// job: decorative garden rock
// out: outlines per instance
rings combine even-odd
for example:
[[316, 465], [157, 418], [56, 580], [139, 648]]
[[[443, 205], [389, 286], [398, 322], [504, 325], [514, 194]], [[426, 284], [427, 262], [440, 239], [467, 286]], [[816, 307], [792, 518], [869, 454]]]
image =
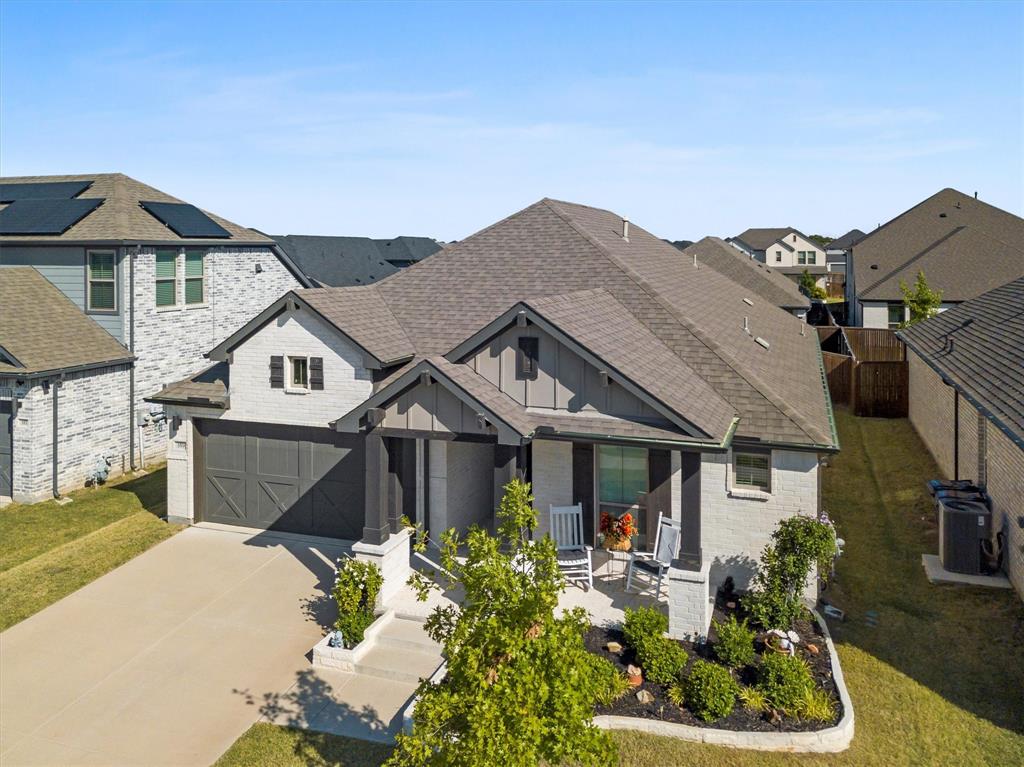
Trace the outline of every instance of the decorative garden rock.
[[609, 641], [605, 646], [605, 648], [608, 652], [617, 654], [622, 652], [623, 648], [622, 644], [614, 641]]
[[640, 689], [636, 694], [636, 699], [642, 704], [648, 704], [654, 702], [655, 698], [652, 693], [646, 690]]

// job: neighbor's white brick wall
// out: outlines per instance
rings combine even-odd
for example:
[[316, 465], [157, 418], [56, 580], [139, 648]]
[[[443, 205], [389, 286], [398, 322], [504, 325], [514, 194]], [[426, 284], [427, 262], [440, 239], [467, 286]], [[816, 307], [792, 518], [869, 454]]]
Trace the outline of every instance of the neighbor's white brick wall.
[[[180, 380], [201, 370], [211, 364], [203, 355], [286, 292], [302, 286], [269, 249], [257, 248], [226, 251], [211, 251], [206, 258], [206, 304], [186, 308], [184, 304], [184, 256], [179, 255], [177, 291], [179, 306], [168, 309], [157, 309], [155, 299], [155, 249], [145, 249], [134, 257], [135, 285], [135, 301], [136, 409], [151, 410], [151, 405], [142, 401], [166, 384]], [[166, 426], [147, 426], [142, 429], [147, 464], [164, 456], [167, 444]], [[129, 295], [129, 268], [120, 270], [124, 283], [122, 295]], [[129, 306], [126, 310], [126, 337], [130, 311]], [[255, 271], [257, 262], [263, 268], [260, 274]]]
[[[287, 312], [268, 323], [235, 350], [230, 368], [230, 408], [225, 417], [233, 420], [282, 423], [322, 427], [345, 414], [372, 394], [371, 373], [363, 367], [362, 352], [310, 312], [301, 309]], [[289, 376], [287, 356], [323, 357], [325, 390], [300, 393], [270, 387], [270, 358], [276, 355], [284, 356], [286, 384]]]
[[816, 516], [818, 511], [818, 456], [813, 452], [772, 450], [771, 494], [759, 494], [733, 490], [732, 484], [732, 454], [703, 454], [701, 475], [703, 558], [711, 563], [710, 578], [712, 592], [731, 574], [738, 589], [746, 588], [757, 564], [762, 550], [779, 521], [797, 514]]
[[[58, 392], [58, 486], [60, 493], [83, 488], [88, 474], [92, 473], [99, 457], [110, 457], [110, 478], [121, 474], [128, 466], [128, 365], [68, 373]], [[41, 379], [16, 386], [14, 380], [0, 380], [0, 387], [12, 387], [18, 400], [18, 414], [14, 421], [13, 499], [23, 502], [33, 502], [50, 497], [52, 493], [53, 408], [54, 385], [44, 394]]]
[[535, 537], [542, 537], [549, 532], [549, 507], [571, 505], [573, 501], [573, 476], [572, 443], [567, 441], [545, 440], [534, 440], [532, 444], [532, 490], [534, 497], [534, 506], [538, 512], [538, 526], [535, 532]]

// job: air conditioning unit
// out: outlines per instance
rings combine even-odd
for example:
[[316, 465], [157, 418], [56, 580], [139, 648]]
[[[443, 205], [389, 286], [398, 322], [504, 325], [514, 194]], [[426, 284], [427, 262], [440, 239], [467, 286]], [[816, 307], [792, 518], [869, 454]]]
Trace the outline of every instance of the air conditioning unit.
[[983, 563], [982, 542], [990, 539], [991, 529], [991, 512], [985, 503], [974, 500], [944, 498], [939, 501], [939, 557], [944, 569], [951, 572], [973, 575], [983, 574]]

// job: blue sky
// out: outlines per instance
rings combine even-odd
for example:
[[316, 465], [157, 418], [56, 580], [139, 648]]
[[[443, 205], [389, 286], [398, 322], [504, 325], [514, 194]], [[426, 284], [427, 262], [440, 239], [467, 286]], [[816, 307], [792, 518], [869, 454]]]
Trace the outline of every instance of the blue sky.
[[732, 235], [749, 226], [784, 226], [837, 235], [853, 227], [869, 229], [948, 185], [1021, 215], [1024, 211], [1024, 3], [615, 4], [55, 3], [0, 2], [0, 171], [5, 175], [120, 171], [243, 224], [274, 232], [460, 238], [546, 195], [611, 208], [663, 237], [695, 239], [706, 234]]

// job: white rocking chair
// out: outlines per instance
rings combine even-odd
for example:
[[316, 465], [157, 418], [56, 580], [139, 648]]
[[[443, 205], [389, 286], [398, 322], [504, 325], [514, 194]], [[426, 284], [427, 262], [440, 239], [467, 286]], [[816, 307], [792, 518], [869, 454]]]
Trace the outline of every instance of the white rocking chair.
[[631, 552], [628, 570], [626, 590], [630, 591], [634, 572], [634, 569], [642, 571], [651, 577], [657, 577], [656, 596], [660, 597], [662, 580], [672, 561], [678, 554], [681, 541], [681, 531], [679, 523], [659, 513], [657, 529], [653, 552]]
[[573, 506], [563, 507], [550, 506], [550, 534], [556, 544], [558, 565], [568, 580], [586, 580], [588, 590], [593, 588], [592, 567], [592, 547], [584, 544], [583, 521], [583, 512], [581, 503]]

